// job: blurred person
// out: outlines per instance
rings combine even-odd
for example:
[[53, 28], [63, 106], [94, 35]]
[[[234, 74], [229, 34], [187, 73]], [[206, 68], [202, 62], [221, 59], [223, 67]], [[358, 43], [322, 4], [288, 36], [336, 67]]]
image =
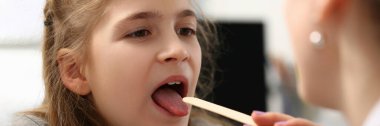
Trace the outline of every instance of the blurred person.
[[[337, 110], [343, 113], [351, 126], [380, 126], [380, 79], [378, 76], [380, 73], [380, 43], [380, 0], [287, 0], [287, 4], [286, 8], [288, 25], [290, 30], [297, 67], [298, 80], [298, 91], [302, 99], [307, 102], [316, 105]], [[279, 113], [253, 111], [252, 116], [253, 120], [260, 126], [312, 126], [317, 125], [310, 121]]]

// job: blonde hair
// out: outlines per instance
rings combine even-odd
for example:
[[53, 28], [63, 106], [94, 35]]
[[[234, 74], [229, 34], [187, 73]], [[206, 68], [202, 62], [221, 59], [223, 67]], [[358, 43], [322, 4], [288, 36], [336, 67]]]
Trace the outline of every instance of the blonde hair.
[[[72, 92], [65, 87], [61, 79], [56, 55], [59, 49], [66, 48], [72, 49], [74, 52], [64, 55], [66, 57], [75, 56], [73, 63], [78, 62], [84, 62], [80, 60], [86, 59], [87, 44], [93, 27], [98, 23], [98, 21], [103, 14], [107, 0], [47, 0], [44, 10], [45, 20], [44, 36], [43, 41], [43, 76], [45, 84], [45, 95], [43, 103], [40, 107], [27, 113], [40, 117], [47, 121], [50, 126], [67, 126], [96, 125], [106, 125], [106, 122], [97, 111], [92, 101], [91, 96], [81, 96]], [[202, 68], [197, 91], [198, 96], [206, 96], [211, 90], [214, 77], [215, 64], [211, 54], [215, 53], [215, 48], [217, 45], [217, 40], [215, 39], [215, 27], [205, 20], [198, 20], [200, 21], [197, 34], [202, 50]], [[191, 116], [199, 116], [201, 112], [196, 109], [192, 111], [198, 111], [191, 114]]]

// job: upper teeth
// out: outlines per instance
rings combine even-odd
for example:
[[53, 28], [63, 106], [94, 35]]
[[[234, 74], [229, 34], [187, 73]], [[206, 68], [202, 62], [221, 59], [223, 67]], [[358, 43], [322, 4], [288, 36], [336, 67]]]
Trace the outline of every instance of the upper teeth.
[[179, 81], [175, 81], [177, 82], [169, 82], [168, 85], [181, 84], [181, 82]]

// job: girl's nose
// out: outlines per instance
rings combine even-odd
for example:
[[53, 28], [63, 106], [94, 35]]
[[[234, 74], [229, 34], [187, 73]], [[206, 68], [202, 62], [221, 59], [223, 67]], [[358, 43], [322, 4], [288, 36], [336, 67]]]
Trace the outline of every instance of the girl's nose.
[[162, 63], [166, 63], [177, 62], [175, 63], [183, 62], [189, 59], [190, 57], [190, 55], [187, 48], [186, 49], [186, 44], [180, 41], [181, 40], [178, 40], [174, 41], [166, 43], [168, 45], [159, 53], [158, 58], [158, 60]]

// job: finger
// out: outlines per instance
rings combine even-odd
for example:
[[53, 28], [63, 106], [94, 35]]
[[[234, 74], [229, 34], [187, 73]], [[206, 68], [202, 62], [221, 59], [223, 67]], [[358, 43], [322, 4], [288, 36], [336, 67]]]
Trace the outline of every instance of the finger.
[[295, 119], [288, 120], [287, 125], [285, 126], [317, 126], [316, 124], [308, 120], [300, 118], [293, 118]]
[[287, 121], [276, 122], [274, 125], [275, 126], [318, 126], [312, 122], [305, 119], [298, 118], [294, 118], [292, 119], [291, 119]]
[[252, 113], [252, 117], [255, 122], [258, 126], [273, 126], [276, 122], [285, 121], [292, 119], [294, 118], [290, 116], [285, 114], [270, 112], [265, 113], [257, 111], [255, 111]]

